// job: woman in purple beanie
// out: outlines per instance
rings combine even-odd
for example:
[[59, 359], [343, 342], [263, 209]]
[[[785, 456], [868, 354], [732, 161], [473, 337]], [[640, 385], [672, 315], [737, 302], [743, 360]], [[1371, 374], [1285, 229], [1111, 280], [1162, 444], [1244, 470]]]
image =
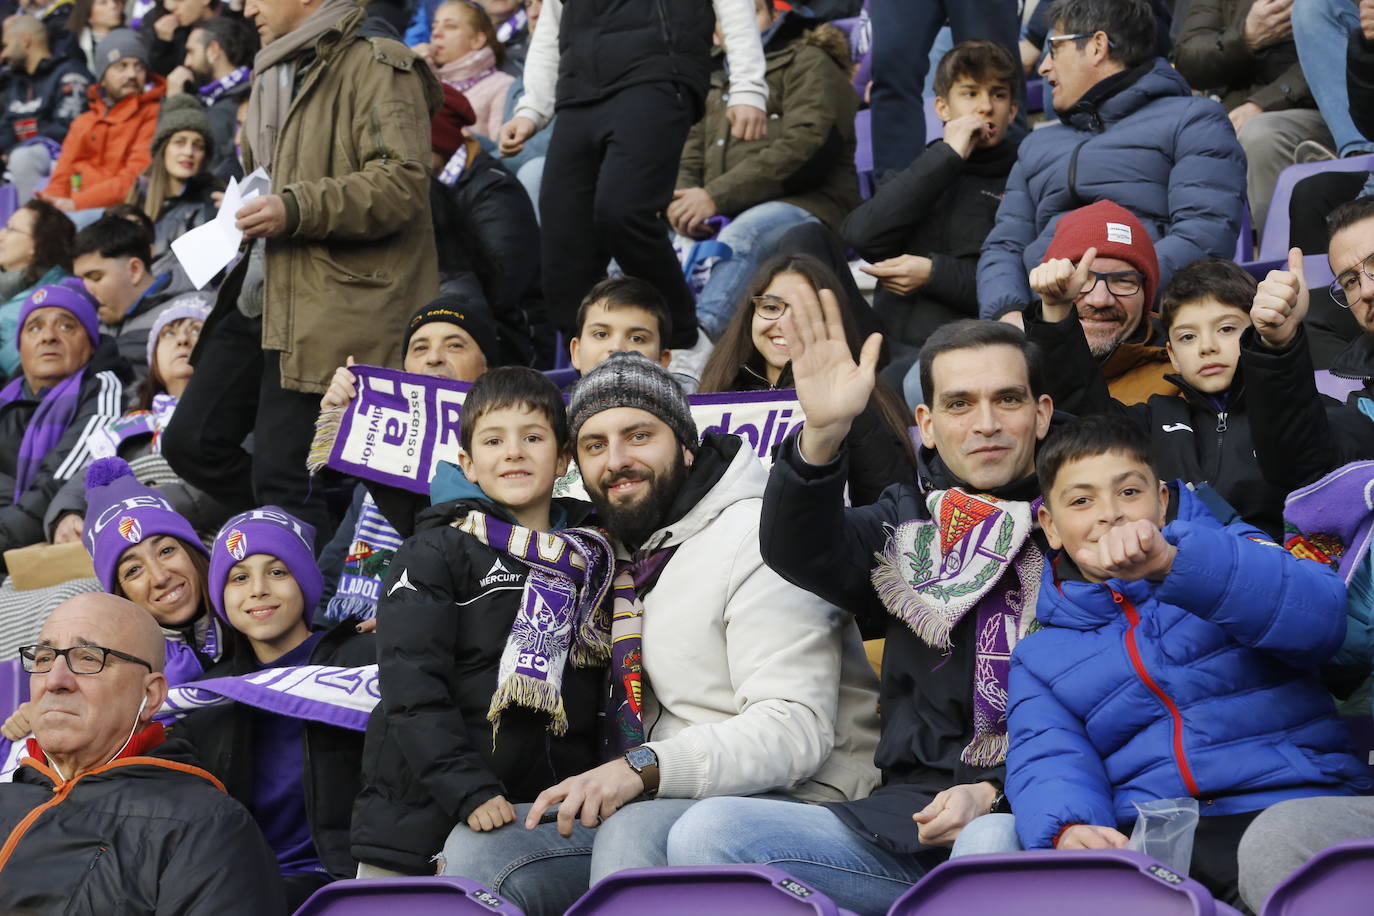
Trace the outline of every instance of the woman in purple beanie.
[[[177, 725], [176, 730], [194, 744], [202, 762], [253, 815], [277, 857], [292, 911], [324, 883], [354, 876], [357, 868], [348, 849], [352, 804], [358, 793], [364, 733], [335, 725], [269, 712], [239, 702], [197, 710]], [[356, 632], [357, 620], [348, 620], [327, 630], [312, 631], [309, 626], [323, 586], [323, 577], [314, 559], [314, 528], [275, 506], [267, 506], [234, 516], [221, 529], [211, 549], [207, 587], [216, 615], [242, 639], [242, 650], [204, 673], [204, 679], [252, 674], [263, 669], [312, 665], [354, 668], [376, 663], [375, 637]]]

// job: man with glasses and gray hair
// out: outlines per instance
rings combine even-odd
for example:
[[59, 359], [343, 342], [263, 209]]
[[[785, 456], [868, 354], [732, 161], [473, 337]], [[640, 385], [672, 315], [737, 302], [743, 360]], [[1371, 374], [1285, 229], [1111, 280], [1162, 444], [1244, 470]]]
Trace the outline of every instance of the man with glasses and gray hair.
[[1095, 201], [1112, 200], [1136, 215], [1147, 230], [1157, 251], [1161, 287], [1177, 270], [1201, 258], [1233, 256], [1245, 205], [1246, 159], [1223, 107], [1213, 100], [1194, 97], [1185, 79], [1163, 58], [1154, 57], [1157, 24], [1149, 0], [1054, 0], [1048, 15], [1052, 26], [1040, 72], [1049, 86], [1060, 123], [1033, 132], [1021, 145], [992, 231], [985, 242], [978, 267], [977, 286], [982, 317], [1018, 320], [1035, 299], [1027, 282], [1028, 272], [1044, 259], [1060, 215]]
[[0, 784], [0, 911], [39, 914], [78, 912], [210, 914], [229, 913], [279, 914], [285, 911], [275, 860], [248, 811], [226, 794], [221, 784], [198, 765], [186, 741], [167, 737], [162, 724], [151, 721], [167, 695], [161, 632], [150, 614], [125, 599], [106, 594], [81, 594], [60, 605], [45, 623], [38, 644], [20, 648], [21, 665], [30, 675], [34, 730], [11, 782]]

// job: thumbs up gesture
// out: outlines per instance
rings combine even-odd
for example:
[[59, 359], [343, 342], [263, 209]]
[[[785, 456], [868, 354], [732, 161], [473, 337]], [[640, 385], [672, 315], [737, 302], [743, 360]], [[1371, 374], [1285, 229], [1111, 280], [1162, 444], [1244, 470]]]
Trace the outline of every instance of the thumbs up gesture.
[[1295, 247], [1288, 252], [1288, 270], [1271, 270], [1257, 288], [1250, 312], [1253, 326], [1264, 344], [1275, 349], [1284, 348], [1292, 342], [1308, 310], [1309, 294], [1305, 280], [1302, 250]]
[[1077, 264], [1066, 258], [1051, 259], [1035, 267], [1029, 275], [1029, 287], [1041, 298], [1044, 321], [1052, 323], [1064, 320], [1068, 315], [1075, 301], [1088, 283], [1097, 252], [1095, 248], [1088, 248]]

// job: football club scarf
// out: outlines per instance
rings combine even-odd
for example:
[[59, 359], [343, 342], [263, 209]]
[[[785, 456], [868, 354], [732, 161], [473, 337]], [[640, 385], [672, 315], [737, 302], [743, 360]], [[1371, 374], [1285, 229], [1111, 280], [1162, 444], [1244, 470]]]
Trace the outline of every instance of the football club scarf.
[[[81, 386], [85, 373], [84, 367], [46, 390], [24, 430], [17, 459], [13, 500], [16, 504], [32, 483], [44, 458], [58, 444], [75, 417], [80, 404]], [[24, 378], [21, 374], [0, 390], [0, 408], [24, 397]]]
[[575, 528], [543, 533], [509, 523], [486, 513], [472, 511], [451, 525], [528, 567], [521, 603], [499, 663], [497, 687], [487, 713], [493, 728], [493, 742], [503, 710], [514, 704], [550, 715], [550, 730], [557, 735], [565, 734], [569, 725], [562, 697], [562, 675], [569, 658], [576, 667], [606, 666], [611, 654], [611, 614], [607, 599], [611, 590], [616, 558], [605, 533], [595, 528]]
[[199, 88], [198, 93], [204, 104], [211, 105], [226, 93], [248, 81], [251, 76], [251, 68], [247, 65], [243, 65]]
[[509, 43], [528, 23], [528, 15], [524, 7], [518, 7], [514, 14], [504, 22], [499, 25], [496, 30], [497, 39], [503, 45]]
[[375, 617], [377, 605], [381, 595], [381, 587], [392, 558], [404, 540], [378, 509], [370, 493], [364, 496], [353, 536], [335, 592], [329, 600], [324, 612], [326, 619], [337, 622], [350, 619], [365, 620]]
[[1374, 541], [1374, 461], [1359, 461], [1339, 468], [1315, 483], [1292, 492], [1286, 499], [1284, 511], [1285, 532], [1284, 547], [1296, 556], [1325, 563], [1337, 571], [1348, 586]]
[[1007, 748], [1006, 704], [1011, 652], [1032, 627], [1044, 559], [1040, 548], [1031, 541], [1035, 504], [970, 494], [957, 488], [930, 493], [927, 499], [931, 519], [907, 521], [892, 532], [872, 574], [873, 586], [887, 610], [907, 625], [929, 647], [952, 650], [951, 632], [969, 611], [975, 612], [974, 737], [961, 753], [961, 760], [970, 766], [991, 767], [1004, 761]]
[[180, 719], [200, 709], [238, 702], [262, 711], [305, 721], [312, 721], [360, 732], [365, 731], [369, 716], [380, 699], [378, 665], [347, 667], [319, 665], [266, 668], [247, 675], [210, 678], [181, 684], [170, 689], [166, 700], [155, 718], [165, 721]]

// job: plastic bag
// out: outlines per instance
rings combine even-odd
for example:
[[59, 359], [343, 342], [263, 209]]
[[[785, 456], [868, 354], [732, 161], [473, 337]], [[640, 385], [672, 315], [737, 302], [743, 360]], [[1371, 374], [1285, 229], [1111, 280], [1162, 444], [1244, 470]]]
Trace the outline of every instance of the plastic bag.
[[1190, 797], [1134, 803], [1139, 814], [1126, 848], [1144, 853], [1166, 865], [1180, 875], [1188, 876], [1199, 813], [1197, 799]]

